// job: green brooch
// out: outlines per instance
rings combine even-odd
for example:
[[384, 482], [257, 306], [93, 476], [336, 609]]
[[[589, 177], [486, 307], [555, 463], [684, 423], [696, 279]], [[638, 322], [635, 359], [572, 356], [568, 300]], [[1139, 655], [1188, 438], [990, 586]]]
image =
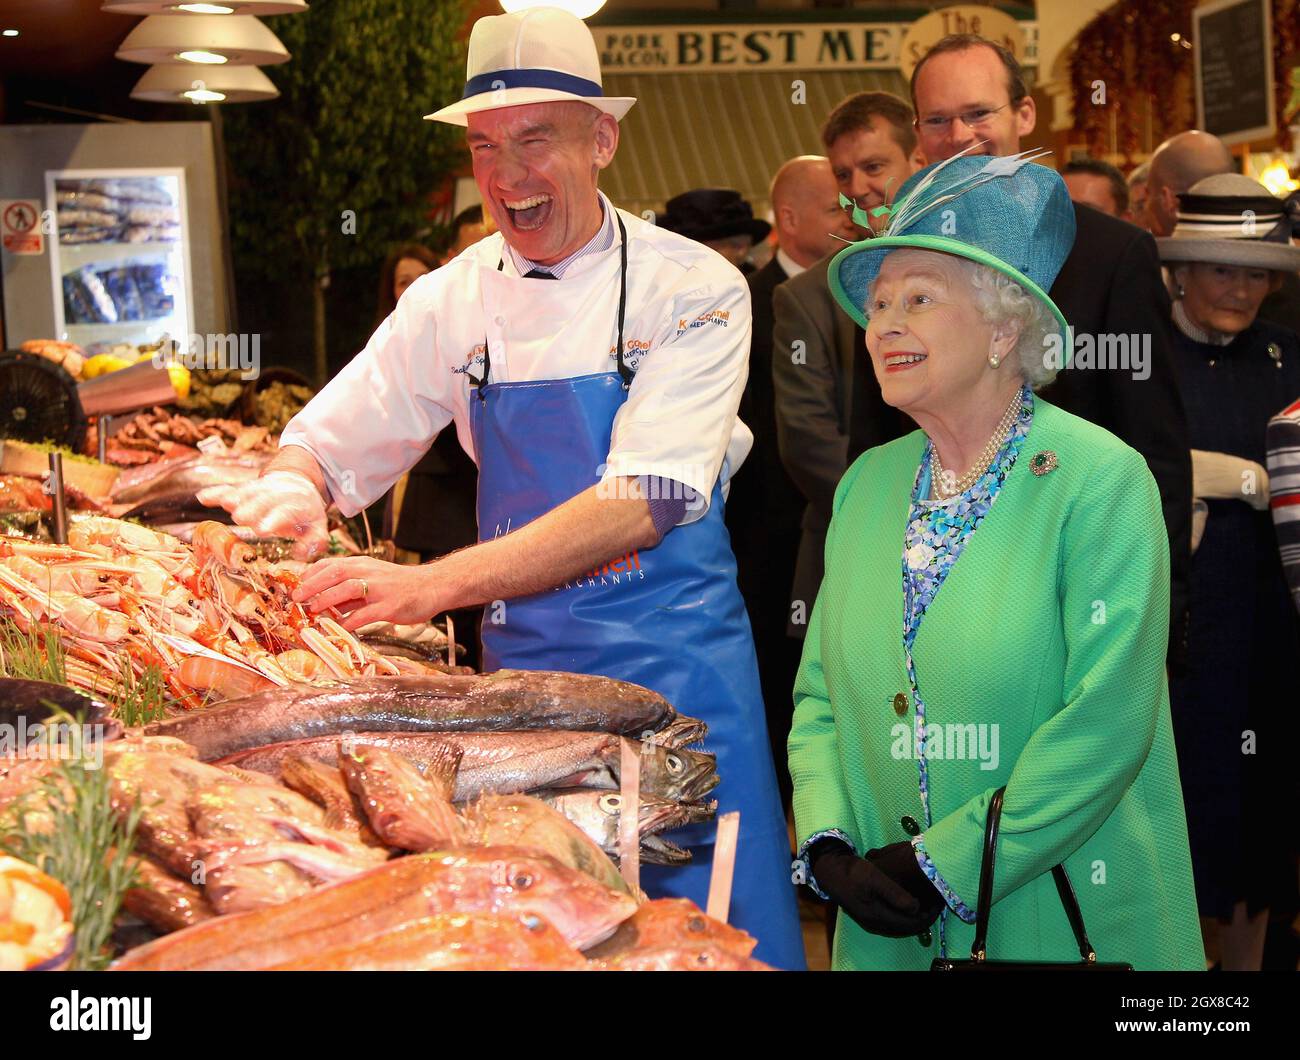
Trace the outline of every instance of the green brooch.
[[1048, 474], [1058, 466], [1057, 456], [1053, 450], [1044, 450], [1033, 456], [1030, 462], [1031, 471], [1037, 476], [1042, 476]]

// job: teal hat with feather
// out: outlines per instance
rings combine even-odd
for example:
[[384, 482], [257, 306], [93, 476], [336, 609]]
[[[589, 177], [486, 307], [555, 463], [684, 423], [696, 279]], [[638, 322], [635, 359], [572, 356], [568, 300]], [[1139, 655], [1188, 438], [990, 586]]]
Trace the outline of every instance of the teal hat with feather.
[[1069, 335], [1067, 320], [1047, 293], [1073, 247], [1076, 228], [1074, 207], [1062, 178], [1053, 170], [1033, 162], [1050, 152], [1032, 151], [1010, 156], [973, 156], [963, 153], [916, 172], [901, 186], [893, 204], [866, 212], [841, 195], [842, 204], [853, 209], [853, 218], [861, 227], [870, 228], [870, 215], [890, 218], [883, 232], [847, 246], [831, 260], [828, 279], [832, 293], [844, 310], [864, 328], [868, 326], [864, 305], [886, 255], [896, 248], [914, 248], [950, 254], [983, 264], [1007, 276], [1043, 303], [1059, 326], [1062, 337]]

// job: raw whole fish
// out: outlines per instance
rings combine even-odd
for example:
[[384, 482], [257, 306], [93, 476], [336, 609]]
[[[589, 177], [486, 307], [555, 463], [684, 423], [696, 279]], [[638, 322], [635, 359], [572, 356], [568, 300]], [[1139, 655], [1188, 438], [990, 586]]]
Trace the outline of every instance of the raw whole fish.
[[272, 743], [350, 732], [430, 731], [575, 730], [639, 735], [652, 732], [675, 721], [675, 712], [663, 697], [643, 687], [603, 677], [535, 671], [501, 670], [483, 676], [433, 673], [342, 681], [329, 685], [280, 687], [147, 727], [148, 734], [175, 736], [196, 747], [200, 758], [209, 761]]
[[401, 858], [283, 904], [201, 923], [128, 952], [114, 967], [120, 970], [236, 970], [269, 968], [390, 933], [411, 922], [442, 913], [539, 917], [555, 927], [569, 944], [581, 950], [610, 936], [621, 922], [636, 912], [636, 901], [534, 852], [508, 848], [486, 848]]

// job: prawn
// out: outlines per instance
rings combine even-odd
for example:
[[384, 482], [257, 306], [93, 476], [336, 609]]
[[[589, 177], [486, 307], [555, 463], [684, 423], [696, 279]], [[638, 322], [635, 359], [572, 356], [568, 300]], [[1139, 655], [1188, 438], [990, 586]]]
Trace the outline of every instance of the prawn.
[[264, 628], [268, 628], [273, 622], [267, 603], [257, 591], [242, 584], [219, 570], [215, 575], [214, 583], [218, 602], [227, 610], [241, 620], [254, 621]]
[[107, 575], [94, 572], [73, 563], [56, 563], [46, 566], [27, 556], [16, 554], [10, 557], [0, 558], [0, 564], [34, 585], [48, 589], [89, 595], [102, 588], [109, 579]]
[[204, 656], [195, 655], [185, 659], [177, 668], [175, 674], [179, 681], [190, 689], [215, 692], [224, 698], [235, 698], [276, 687], [275, 682], [232, 663], [226, 663]]
[[228, 572], [250, 574], [257, 556], [257, 552], [225, 525], [210, 520], [199, 523], [194, 527], [191, 538], [192, 547], [200, 559], [214, 559]]
[[319, 677], [326, 676], [327, 667], [318, 656], [309, 651], [299, 648], [294, 648], [279, 653], [276, 657], [276, 661], [283, 673], [295, 682], [310, 682]]
[[[74, 635], [102, 643], [117, 643], [140, 631], [126, 616], [72, 593], [51, 590], [42, 591], [6, 567], [0, 566], [0, 581], [16, 594], [26, 597], [31, 606], [25, 607], [18, 605], [22, 614], [27, 618], [44, 617], [56, 621]], [[17, 604], [17, 600], [10, 599], [10, 606]]]
[[99, 558], [96, 554], [82, 551], [63, 545], [35, 542], [9, 536], [0, 536], [0, 559], [15, 556], [22, 556], [48, 562], [63, 562], [80, 559], [93, 560]]
[[75, 518], [68, 530], [69, 545], [93, 551], [92, 546], [109, 549], [115, 552], [142, 553], [158, 553], [182, 559], [186, 552], [184, 544], [174, 536], [133, 523], [107, 517], [94, 515]]

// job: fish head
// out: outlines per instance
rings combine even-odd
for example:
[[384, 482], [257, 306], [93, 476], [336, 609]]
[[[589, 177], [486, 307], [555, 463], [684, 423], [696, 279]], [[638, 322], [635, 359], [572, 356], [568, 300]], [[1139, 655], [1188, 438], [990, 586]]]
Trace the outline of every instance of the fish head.
[[[642, 861], [647, 864], [682, 865], [692, 860], [690, 852], [662, 838], [659, 834], [685, 825], [711, 820], [716, 814], [717, 801], [679, 803], [652, 795], [644, 795], [639, 802], [638, 828]], [[567, 791], [541, 792], [541, 797], [575, 824], [609, 855], [617, 857], [623, 797], [620, 792], [599, 790]]]
[[606, 852], [617, 852], [621, 797], [617, 792], [592, 790], [561, 795], [555, 804], [557, 808], [582, 828]]
[[707, 734], [708, 726], [703, 720], [678, 713], [671, 722], [654, 733], [654, 741], [661, 746], [674, 748], [686, 746], [703, 740]]
[[498, 846], [450, 852], [441, 857], [456, 871], [465, 890], [474, 893], [481, 911], [503, 916], [537, 916], [557, 929], [571, 946], [581, 949], [607, 938], [638, 909], [633, 896], [610, 889], [584, 873], [568, 868], [549, 856], [525, 847]]
[[[642, 841], [657, 834], [686, 824], [707, 821], [715, 815], [717, 803], [690, 802], [682, 803], [652, 795], [645, 795], [638, 800], [638, 834]], [[594, 791], [582, 794], [581, 798], [592, 800], [608, 834], [616, 841], [624, 799], [620, 792]]]
[[707, 752], [642, 744], [641, 790], [646, 794], [677, 802], [699, 800], [720, 783], [716, 768], [716, 756]]
[[[681, 805], [670, 800], [647, 795], [639, 800], [638, 812], [638, 835], [642, 858], [647, 864], [682, 865], [692, 860], [690, 852], [660, 837], [658, 833], [681, 825], [689, 819], [688, 807], [698, 804]], [[592, 792], [591, 797], [595, 799], [599, 811], [606, 816], [607, 828], [611, 838], [610, 851], [617, 851], [619, 821], [623, 804], [623, 796], [617, 792]]]
[[745, 932], [729, 925], [723, 921], [709, 916], [693, 902], [684, 898], [668, 898], [646, 902], [638, 910], [629, 923], [636, 931], [639, 945], [643, 947], [706, 947], [741, 957], [748, 957], [757, 945], [757, 940]]
[[687, 825], [709, 821], [716, 817], [717, 805], [716, 799], [707, 801], [675, 803], [669, 801], [661, 812], [656, 814], [654, 828], [644, 829], [641, 838], [641, 856], [643, 863], [670, 866], [686, 865], [692, 858], [691, 852], [663, 837], [660, 833]]

